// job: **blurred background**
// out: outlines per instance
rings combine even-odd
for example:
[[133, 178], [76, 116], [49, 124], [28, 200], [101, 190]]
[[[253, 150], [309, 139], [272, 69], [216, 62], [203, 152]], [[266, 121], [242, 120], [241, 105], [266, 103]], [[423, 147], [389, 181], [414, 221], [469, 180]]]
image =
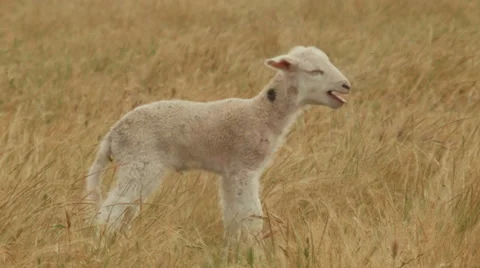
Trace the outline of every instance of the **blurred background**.
[[[171, 173], [134, 223], [132, 233], [120, 236], [111, 246], [97, 244], [88, 230], [93, 208], [83, 202], [84, 178], [93, 159], [98, 141], [115, 121], [135, 106], [163, 99], [181, 99], [208, 101], [231, 97], [251, 98], [262, 89], [274, 73], [264, 65], [264, 59], [285, 53], [295, 45], [313, 45], [325, 51], [352, 83], [348, 104], [338, 110], [315, 106], [299, 118], [272, 164], [262, 178], [262, 200], [268, 219], [264, 231], [274, 233], [265, 239], [263, 251], [241, 257], [239, 265], [254, 267], [477, 267], [480, 260], [480, 166], [480, 115], [479, 71], [480, 59], [480, 1], [310, 0], [288, 1], [148, 0], [16, 1], [0, 0], [0, 212], [0, 267], [219, 267], [223, 234], [216, 176], [207, 172]], [[114, 163], [105, 174], [103, 192], [114, 181]]]

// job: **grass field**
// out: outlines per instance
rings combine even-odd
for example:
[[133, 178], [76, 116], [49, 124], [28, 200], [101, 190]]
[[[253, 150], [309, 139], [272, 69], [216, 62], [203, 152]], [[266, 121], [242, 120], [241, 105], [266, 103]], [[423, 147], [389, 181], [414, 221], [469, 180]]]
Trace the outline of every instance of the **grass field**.
[[[206, 101], [230, 97], [252, 98], [274, 74], [263, 63], [264, 59], [287, 52], [294, 45], [313, 45], [323, 49], [354, 85], [347, 105], [335, 111], [325, 107], [314, 107], [299, 118], [274, 162], [262, 178], [262, 200], [269, 218], [264, 230], [274, 229], [275, 235], [265, 240], [261, 252], [242, 253], [240, 265], [259, 267], [480, 267], [480, 88], [480, 1], [412, 0], [281, 1], [147, 0], [18, 1], [0, 0], [0, 218], [0, 267], [219, 267], [223, 229], [218, 198], [217, 176], [203, 172], [171, 174], [134, 223], [132, 234], [121, 236], [109, 247], [98, 246], [89, 231], [88, 221], [92, 211], [83, 201], [84, 177], [92, 161], [98, 141], [115, 121], [135, 106], [161, 99], [179, 98]], [[104, 192], [113, 180], [113, 164], [105, 175]]]

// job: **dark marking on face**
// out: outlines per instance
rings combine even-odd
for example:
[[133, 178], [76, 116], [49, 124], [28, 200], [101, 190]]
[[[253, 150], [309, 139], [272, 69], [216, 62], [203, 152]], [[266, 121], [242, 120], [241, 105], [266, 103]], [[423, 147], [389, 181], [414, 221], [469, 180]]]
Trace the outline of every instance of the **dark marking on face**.
[[272, 88], [268, 90], [267, 93], [267, 97], [270, 102], [274, 102], [276, 98], [276, 92], [274, 88]]

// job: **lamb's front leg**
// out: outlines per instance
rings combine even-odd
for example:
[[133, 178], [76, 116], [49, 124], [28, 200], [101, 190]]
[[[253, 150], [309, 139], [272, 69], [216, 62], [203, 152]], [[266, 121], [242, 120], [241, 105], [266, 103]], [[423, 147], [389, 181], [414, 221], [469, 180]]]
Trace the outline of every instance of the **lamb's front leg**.
[[259, 197], [260, 187], [260, 173], [253, 171], [240, 171], [224, 176], [221, 181], [220, 190], [220, 194], [223, 210], [223, 218], [225, 230], [225, 236], [228, 245], [237, 240], [242, 236], [246, 235], [249, 240], [260, 234], [262, 230], [263, 224], [262, 215], [263, 217], [261, 202]]

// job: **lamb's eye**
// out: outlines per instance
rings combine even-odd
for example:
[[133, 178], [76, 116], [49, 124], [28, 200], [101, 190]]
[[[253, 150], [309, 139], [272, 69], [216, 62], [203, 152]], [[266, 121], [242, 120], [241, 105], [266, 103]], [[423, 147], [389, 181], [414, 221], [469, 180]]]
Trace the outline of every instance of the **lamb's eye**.
[[313, 70], [308, 72], [312, 75], [323, 75], [324, 73], [324, 71], [320, 69], [316, 69], [318, 70]]

